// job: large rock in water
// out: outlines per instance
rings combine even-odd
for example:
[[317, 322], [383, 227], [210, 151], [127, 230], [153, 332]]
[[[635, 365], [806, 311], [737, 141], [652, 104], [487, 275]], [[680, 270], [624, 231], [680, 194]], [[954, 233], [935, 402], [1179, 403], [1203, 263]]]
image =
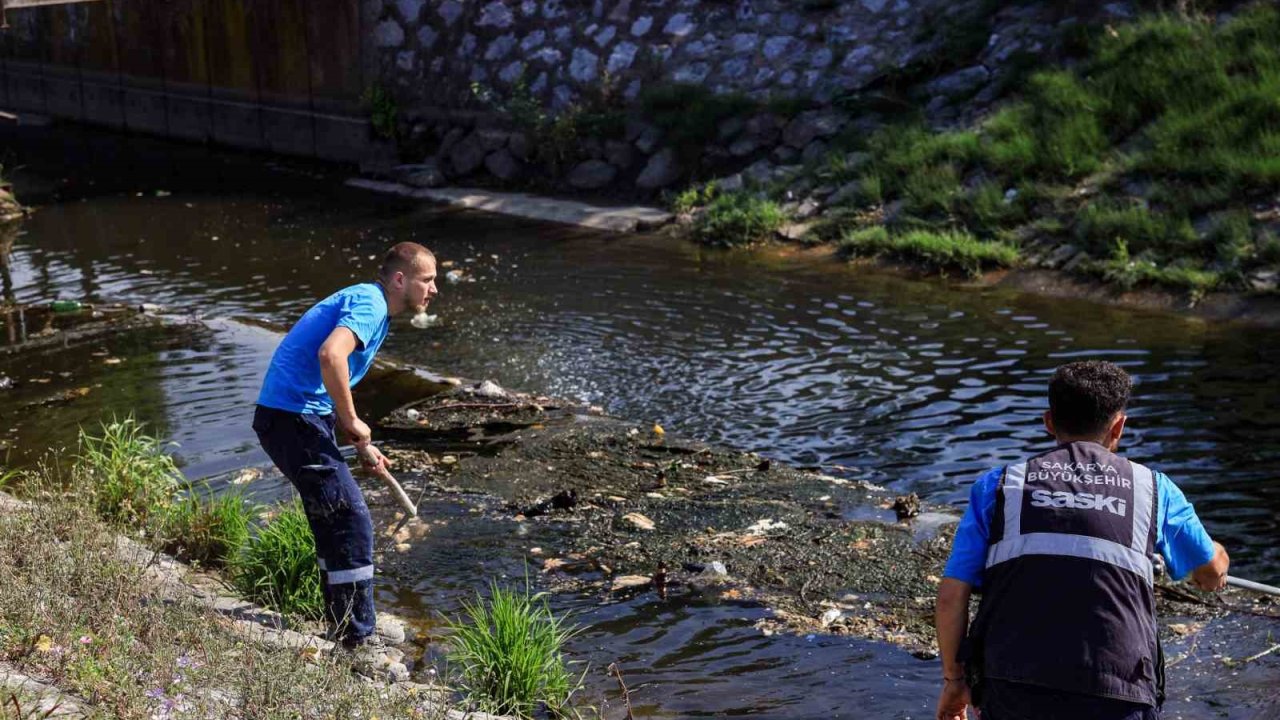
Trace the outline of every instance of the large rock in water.
[[642, 189], [651, 190], [668, 186], [677, 180], [681, 173], [676, 157], [675, 152], [672, 148], [665, 148], [650, 158], [648, 163], [636, 180], [636, 186]]
[[568, 175], [567, 180], [572, 187], [579, 189], [598, 189], [611, 183], [617, 174], [617, 168], [610, 164], [601, 160], [587, 160], [574, 167]]

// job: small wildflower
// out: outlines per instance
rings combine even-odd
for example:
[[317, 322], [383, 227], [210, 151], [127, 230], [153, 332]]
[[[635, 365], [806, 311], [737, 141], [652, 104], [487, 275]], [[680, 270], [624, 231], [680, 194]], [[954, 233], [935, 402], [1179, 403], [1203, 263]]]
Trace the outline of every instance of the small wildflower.
[[88, 635], [82, 635], [79, 639], [80, 644], [85, 645], [91, 644], [93, 642], [93, 638]]

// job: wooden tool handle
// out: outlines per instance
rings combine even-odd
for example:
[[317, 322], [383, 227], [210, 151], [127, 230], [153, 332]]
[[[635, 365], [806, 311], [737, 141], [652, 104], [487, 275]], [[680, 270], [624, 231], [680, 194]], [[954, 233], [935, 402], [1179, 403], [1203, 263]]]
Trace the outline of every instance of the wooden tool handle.
[[417, 516], [417, 508], [407, 495], [403, 488], [389, 471], [382, 465], [373, 461], [371, 454], [373, 448], [372, 444], [367, 444], [357, 448], [357, 452], [366, 466], [375, 468], [374, 473], [392, 493], [399, 505], [411, 516]]

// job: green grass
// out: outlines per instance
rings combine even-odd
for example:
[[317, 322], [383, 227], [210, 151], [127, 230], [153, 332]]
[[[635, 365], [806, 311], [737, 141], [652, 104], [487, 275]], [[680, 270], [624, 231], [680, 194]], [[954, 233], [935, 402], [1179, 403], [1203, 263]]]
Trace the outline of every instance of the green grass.
[[[0, 514], [0, 654], [10, 668], [52, 680], [59, 688], [94, 704], [93, 718], [189, 717], [194, 718], [443, 718], [447, 707], [426, 705], [424, 696], [393, 692], [360, 678], [342, 656], [309, 656], [292, 649], [256, 644], [231, 629], [223, 616], [183, 595], [172, 597], [154, 587], [143, 567], [124, 561], [118, 553], [116, 529], [99, 517], [85, 497], [60, 492], [60, 478], [46, 477], [32, 482], [45, 488], [39, 503]], [[4, 718], [16, 709], [6, 692]], [[24, 697], [16, 707], [29, 708]]]
[[278, 507], [277, 511], [240, 552], [232, 556], [228, 565], [234, 587], [246, 598], [286, 614], [315, 619], [322, 617], [324, 607], [313, 536], [300, 501]]
[[[205, 489], [185, 482], [160, 440], [147, 434], [143, 426], [131, 418], [102, 423], [98, 435], [81, 430], [80, 447], [73, 466], [68, 493], [84, 500], [96, 513], [119, 530], [144, 536], [157, 548], [191, 562], [226, 569], [234, 586], [248, 599], [286, 614], [318, 619], [324, 612], [313, 537], [300, 502], [279, 506], [273, 517], [254, 533], [256, 509], [236, 491], [213, 497]], [[24, 483], [35, 475], [26, 472], [21, 479]]]
[[578, 631], [552, 613], [544, 594], [531, 594], [527, 582], [523, 589], [504, 589], [495, 582], [491, 584], [489, 598], [465, 604], [463, 617], [448, 621], [449, 660], [456, 668], [456, 680], [473, 706], [484, 712], [528, 718], [543, 704], [556, 716], [572, 714], [569, 703], [572, 696], [582, 685], [582, 678], [571, 675], [563, 655], [564, 644]]
[[[1153, 283], [1200, 292], [1207, 288], [1242, 287], [1249, 272], [1277, 264], [1275, 240], [1248, 215], [1237, 211], [1205, 233], [1199, 218], [1270, 198], [1280, 191], [1280, 42], [1280, 9], [1265, 2], [1239, 12], [1231, 21], [1217, 25], [1195, 11], [1184, 17], [1157, 13], [1091, 36], [1079, 45], [1086, 53], [1072, 69], [1044, 68], [1028, 75], [1013, 98], [973, 128], [935, 132], [910, 122], [884, 127], [860, 144], [872, 157], [858, 173], [877, 179], [876, 192], [851, 202], [863, 205], [898, 204], [887, 233], [853, 242], [850, 246], [920, 261], [926, 265], [946, 265], [938, 246], [965, 246], [957, 238], [998, 239], [1029, 223], [1070, 229], [1077, 243], [1108, 271], [1101, 274], [1109, 283]], [[1137, 259], [1115, 264], [1112, 251], [1122, 241]], [[1081, 203], [1076, 192], [1084, 181], [1100, 199]], [[1147, 188], [1140, 199], [1118, 196], [1130, 188]], [[843, 181], [839, 167], [823, 169]], [[908, 242], [909, 230], [927, 231]]]
[[171, 505], [183, 479], [171, 456], [165, 453], [163, 443], [145, 433], [143, 425], [131, 417], [101, 423], [98, 435], [80, 430], [79, 449], [73, 469], [73, 475], [80, 490], [89, 495], [96, 510], [104, 518], [116, 526], [136, 528], [145, 532], [161, 519]]
[[1123, 242], [1135, 253], [1159, 250], [1175, 249], [1179, 255], [1198, 253], [1200, 241], [1191, 225], [1185, 218], [1153, 211], [1136, 203], [1124, 205], [1111, 201], [1104, 201], [1087, 205], [1077, 217], [1075, 233], [1081, 247], [1095, 257], [1105, 257], [1118, 241]]
[[163, 550], [185, 561], [216, 567], [224, 566], [249, 543], [251, 526], [258, 510], [247, 502], [241, 493], [232, 491], [216, 496], [211, 495], [207, 486], [188, 485], [180, 499], [171, 506], [166, 513], [161, 534]]
[[1126, 243], [1121, 240], [1116, 242], [1110, 258], [1092, 263], [1088, 269], [1101, 275], [1103, 279], [1126, 290], [1145, 285], [1158, 285], [1187, 291], [1192, 301], [1197, 301], [1207, 293], [1217, 288], [1223, 281], [1223, 273], [1205, 268], [1193, 261], [1185, 260], [1170, 265], [1160, 264], [1146, 257], [1132, 258]]
[[718, 194], [717, 184], [713, 181], [702, 185], [691, 186], [676, 194], [671, 201], [671, 208], [674, 213], [683, 214], [691, 212], [712, 202]]
[[722, 246], [737, 246], [766, 239], [786, 221], [786, 216], [779, 205], [772, 200], [759, 198], [749, 193], [740, 192], [720, 195], [710, 202], [695, 222], [692, 231], [694, 237], [703, 243]]
[[874, 226], [846, 233], [839, 245], [839, 252], [846, 257], [878, 257], [917, 262], [932, 270], [945, 271], [960, 271], [974, 277], [989, 269], [1012, 266], [1018, 262], [1017, 249], [1007, 243], [982, 240], [961, 231], [942, 231], [914, 230], [892, 235], [885, 227]]

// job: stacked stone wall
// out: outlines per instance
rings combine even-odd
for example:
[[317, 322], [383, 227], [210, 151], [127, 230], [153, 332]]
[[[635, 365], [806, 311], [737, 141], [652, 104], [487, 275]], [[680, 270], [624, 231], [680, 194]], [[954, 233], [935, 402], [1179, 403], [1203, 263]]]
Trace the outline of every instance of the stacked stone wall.
[[[370, 72], [395, 95], [407, 122], [399, 141], [413, 167], [405, 172], [418, 184], [437, 184], [480, 173], [507, 183], [549, 173], [539, 160], [538, 138], [502, 116], [504, 103], [518, 97], [552, 116], [596, 103], [603, 97], [630, 116], [625, 131], [606, 137], [586, 137], [569, 161], [551, 170], [556, 183], [581, 190], [604, 189], [653, 192], [686, 180], [746, 171], [742, 178], [768, 181], [784, 169], [825, 157], [830, 140], [860, 122], [840, 101], [907, 75], [920, 85], [915, 98], [932, 123], [956, 122], [994, 101], [1007, 86], [1009, 58], [1046, 53], [1067, 26], [1129, 12], [1124, 4], [994, 3], [984, 0], [362, 0], [363, 26], [371, 31]], [[676, 146], [639, 111], [648, 92], [670, 85], [695, 85], [707, 93], [744, 99], [753, 109], [710, 130], [700, 154]]]

